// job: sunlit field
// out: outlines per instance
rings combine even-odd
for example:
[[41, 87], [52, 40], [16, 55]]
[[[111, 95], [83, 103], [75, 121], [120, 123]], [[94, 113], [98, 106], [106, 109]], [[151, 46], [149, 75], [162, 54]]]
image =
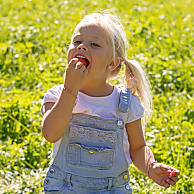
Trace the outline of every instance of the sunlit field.
[[[147, 143], [154, 152], [156, 160], [173, 166], [180, 171], [180, 179], [175, 186], [165, 189], [156, 184], [142, 173], [132, 164], [129, 169], [130, 177], [130, 184], [135, 193], [192, 193], [194, 185], [193, 160], [193, 110], [194, 105], [193, 90], [193, 45], [194, 41], [193, 26], [193, 16], [194, 4], [192, 0], [105, 0], [71, 0], [67, 1], [55, 0], [0, 0], [0, 104], [0, 193], [43, 193], [43, 181], [51, 158], [52, 145], [43, 138], [41, 127], [42, 116], [40, 110], [41, 102], [47, 90], [57, 84], [62, 84], [64, 80], [64, 74], [67, 63], [67, 51], [73, 30], [82, 17], [89, 13], [109, 9], [120, 17], [126, 31], [129, 46], [126, 58], [138, 60], [149, 77], [152, 88], [154, 105], [152, 118], [145, 127], [145, 136]], [[119, 75], [110, 81], [110, 83], [117, 84], [121, 82], [124, 70], [124, 66]]]

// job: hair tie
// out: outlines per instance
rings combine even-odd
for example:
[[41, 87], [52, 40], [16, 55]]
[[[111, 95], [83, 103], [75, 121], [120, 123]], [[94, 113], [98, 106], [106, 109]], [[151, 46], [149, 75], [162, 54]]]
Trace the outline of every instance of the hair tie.
[[121, 58], [121, 63], [126, 61], [126, 60], [125, 56], [124, 58]]
[[129, 70], [129, 76], [130, 78], [128, 79], [133, 79], [135, 77], [133, 72], [130, 66], [128, 65], [127, 64], [127, 60], [125, 57], [121, 58], [121, 64], [123, 61], [128, 68]]

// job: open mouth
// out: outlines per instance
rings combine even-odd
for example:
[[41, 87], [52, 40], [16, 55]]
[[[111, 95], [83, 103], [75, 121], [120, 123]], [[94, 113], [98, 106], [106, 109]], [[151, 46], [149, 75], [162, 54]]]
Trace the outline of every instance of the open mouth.
[[87, 68], [89, 65], [89, 60], [83, 56], [79, 55], [78, 55], [74, 57], [78, 58], [79, 61], [83, 63], [83, 65]]

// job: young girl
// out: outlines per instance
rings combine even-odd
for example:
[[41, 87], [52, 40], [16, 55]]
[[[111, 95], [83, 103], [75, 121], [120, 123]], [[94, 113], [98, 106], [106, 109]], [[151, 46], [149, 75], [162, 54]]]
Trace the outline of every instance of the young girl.
[[[47, 91], [42, 104], [41, 111], [43, 115], [42, 128], [43, 135], [49, 142], [53, 143], [53, 157], [43, 185], [45, 193], [75, 193], [79, 194], [100, 193], [132, 193], [132, 190], [128, 183], [129, 181], [128, 167], [133, 162], [136, 167], [158, 184], [167, 188], [171, 185], [175, 185], [178, 180], [179, 171], [169, 166], [155, 161], [153, 153], [146, 145], [141, 124], [141, 118], [145, 115], [146, 119], [151, 113], [151, 94], [146, 76], [139, 64], [126, 59], [126, 46], [127, 42], [125, 33], [122, 25], [117, 18], [110, 14], [106, 13], [94, 13], [84, 17], [74, 30], [68, 53], [68, 66], [66, 70], [64, 84], [57, 85]], [[112, 77], [118, 74], [123, 64], [125, 65], [124, 84], [116, 85], [112, 85], [107, 82], [108, 78]], [[86, 67], [83, 61], [87, 61], [89, 65]]]

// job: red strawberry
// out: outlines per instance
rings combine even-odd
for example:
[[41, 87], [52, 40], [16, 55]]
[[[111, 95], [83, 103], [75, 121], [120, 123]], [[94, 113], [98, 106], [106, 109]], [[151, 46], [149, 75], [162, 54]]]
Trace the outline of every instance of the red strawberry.
[[89, 64], [89, 61], [87, 59], [79, 57], [76, 58], [78, 58], [78, 62], [82, 62], [85, 67], [87, 68]]

